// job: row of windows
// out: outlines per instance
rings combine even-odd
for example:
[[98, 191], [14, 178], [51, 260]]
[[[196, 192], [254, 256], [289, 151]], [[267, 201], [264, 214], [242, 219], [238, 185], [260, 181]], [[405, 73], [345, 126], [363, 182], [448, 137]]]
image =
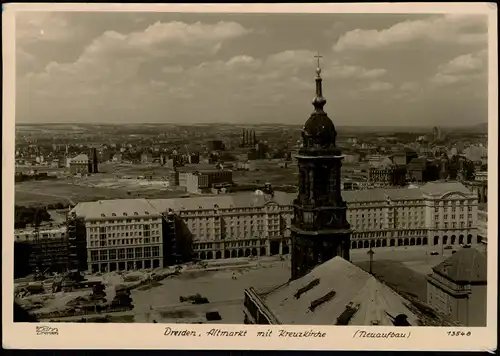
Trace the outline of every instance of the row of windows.
[[96, 263], [91, 265], [91, 269], [92, 273], [100, 272], [104, 273], [112, 271], [135, 270], [154, 268], [160, 267], [160, 259], [147, 259], [145, 260], [141, 260], [121, 262], [116, 262]]
[[[442, 223], [438, 222], [435, 222], [435, 228], [442, 228], [446, 229], [450, 227], [454, 229], [455, 228], [458, 226], [456, 222], [451, 223], [451, 225], [447, 222]], [[461, 221], [459, 225], [460, 228], [465, 228], [465, 222]], [[472, 222], [470, 221], [467, 222], [467, 227], [471, 228], [472, 226]]]
[[132, 219], [112, 220], [103, 220], [88, 221], [89, 226], [90, 225], [100, 225], [119, 224], [137, 222], [153, 222], [158, 221], [162, 218], [144, 218], [138, 219], [140, 218], [136, 219]]
[[459, 206], [461, 205], [466, 206], [468, 202], [468, 200], [447, 200], [443, 201], [437, 201], [434, 203], [435, 205], [444, 206], [452, 206], [456, 205]]
[[[53, 238], [53, 239], [57, 238], [61, 238], [65, 237], [65, 233], [63, 232], [59, 232], [61, 233], [49, 233], [51, 234], [45, 233], [41, 233], [38, 235], [42, 238]], [[15, 235], [15, 238], [18, 240], [22, 238], [25, 240], [34, 239], [35, 237], [35, 233], [33, 232], [31, 233], [26, 233], [19, 235]]]
[[140, 237], [145, 236], [143, 237], [158, 236], [160, 233], [160, 231], [151, 231], [151, 233], [148, 231], [144, 231], [144, 236], [141, 231], [136, 231], [134, 232], [116, 233], [92, 234], [88, 237], [91, 239], [98, 239], [100, 236], [100, 239], [122, 237]]
[[90, 228], [90, 232], [96, 232], [115, 231], [136, 230], [149, 230], [152, 228], [158, 229], [160, 226], [160, 224], [135, 224], [133, 225], [118, 225], [114, 226], [96, 227], [92, 227]]
[[[465, 216], [464, 214], [459, 214], [459, 219], [462, 220], [466, 217]], [[447, 220], [449, 215], [448, 214], [444, 214], [443, 217], [444, 220]], [[456, 219], [456, 215], [454, 214], [451, 215], [451, 220], [455, 220]], [[437, 220], [438, 220], [440, 216], [437, 214], [436, 213], [434, 217], [436, 221]], [[468, 219], [471, 220], [472, 218], [472, 214], [468, 214]]]
[[370, 240], [366, 239], [363, 240], [351, 241], [351, 249], [355, 249], [375, 247], [384, 247], [391, 246], [389, 247], [402, 246], [428, 245], [428, 239], [425, 237], [422, 238], [420, 237], [415, 238], [413, 237], [411, 238], [406, 238], [378, 239], [374, 239]]
[[[231, 205], [229, 209], [221, 209], [214, 203], [214, 210], [219, 211], [223, 214], [226, 213], [260, 213], [264, 211], [280, 211], [289, 210], [289, 207], [285, 206], [281, 206], [275, 205], [265, 207], [245, 208], [235, 208]], [[188, 212], [185, 208], [181, 208], [180, 214], [190, 216], [203, 216], [209, 214], [213, 214], [213, 210], [204, 209], [200, 205], [199, 210], [190, 210]]]
[[[449, 243], [452, 245], [454, 245], [458, 242], [459, 245], [466, 244], [471, 244], [473, 236], [470, 233], [465, 239], [464, 235], [460, 235], [457, 241], [457, 237], [453, 234], [450, 238], [446, 235], [445, 234], [442, 238], [442, 244], [446, 245]], [[439, 244], [440, 237], [438, 236], [434, 236], [433, 242], [434, 246]], [[478, 236], [478, 241], [477, 242], [479, 243], [480, 238]]]
[[90, 246], [93, 247], [102, 247], [120, 245], [135, 245], [155, 243], [159, 243], [160, 241], [160, 237], [152, 237], [150, 238], [128, 239], [123, 239], [101, 240], [91, 240], [90, 242]]
[[155, 246], [149, 247], [141, 247], [122, 249], [97, 250], [92, 250], [90, 256], [92, 262], [96, 261], [100, 261], [130, 259], [137, 259], [154, 257], [158, 257], [160, 254], [160, 250], [159, 246]]
[[[465, 211], [469, 212], [472, 211], [472, 207], [468, 206], [466, 207], [459, 207], [458, 210], [460, 212]], [[443, 211], [444, 210], [443, 207], [439, 208], [440, 207], [435, 207], [435, 212]], [[457, 209], [454, 207], [449, 208], [447, 209], [451, 209], [451, 212], [455, 212]]]

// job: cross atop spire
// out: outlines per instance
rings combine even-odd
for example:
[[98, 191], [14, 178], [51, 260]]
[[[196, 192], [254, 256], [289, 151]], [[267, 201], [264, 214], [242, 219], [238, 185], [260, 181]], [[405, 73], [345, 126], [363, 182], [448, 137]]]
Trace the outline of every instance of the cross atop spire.
[[320, 67], [320, 58], [323, 58], [323, 56], [321, 56], [319, 52], [316, 53], [318, 54], [314, 56], [317, 60], [317, 65], [319, 69]]
[[320, 59], [324, 57], [320, 55], [319, 51], [318, 50], [317, 55], [316, 55], [313, 57], [317, 59], [317, 67], [316, 71], [318, 76], [320, 76], [321, 71], [320, 64]]
[[325, 105], [326, 101], [323, 97], [322, 92], [322, 80], [321, 76], [320, 59], [322, 56], [318, 53], [313, 57], [317, 59], [317, 68], [316, 70], [317, 76], [315, 80], [316, 82], [316, 96], [313, 100], [313, 104], [315, 108], [315, 111], [320, 112], [324, 111], [323, 110], [323, 106]]

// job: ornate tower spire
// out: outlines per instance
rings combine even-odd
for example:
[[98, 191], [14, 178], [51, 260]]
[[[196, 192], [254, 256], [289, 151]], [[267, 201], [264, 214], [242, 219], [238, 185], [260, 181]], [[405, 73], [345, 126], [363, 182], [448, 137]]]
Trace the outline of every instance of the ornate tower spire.
[[314, 267], [336, 256], [349, 260], [350, 238], [351, 230], [347, 218], [347, 206], [341, 195], [341, 165], [342, 157], [339, 150], [336, 146], [336, 131], [335, 126], [323, 109], [327, 101], [323, 98], [322, 87], [321, 69], [319, 61], [321, 57], [318, 53], [315, 57], [318, 61], [316, 81], [316, 96], [312, 102], [315, 109], [306, 122], [302, 131], [303, 143], [297, 156], [299, 172], [299, 190], [297, 198], [293, 201], [294, 215], [291, 228], [292, 236], [292, 279], [300, 278], [306, 274]]
[[316, 71], [317, 75], [315, 80], [316, 82], [316, 96], [313, 100], [313, 104], [316, 112], [323, 112], [323, 108], [326, 103], [326, 99], [323, 97], [322, 92], [322, 80], [321, 75], [320, 58], [322, 58], [323, 57], [319, 53], [315, 56], [314, 56], [317, 60], [317, 67]]

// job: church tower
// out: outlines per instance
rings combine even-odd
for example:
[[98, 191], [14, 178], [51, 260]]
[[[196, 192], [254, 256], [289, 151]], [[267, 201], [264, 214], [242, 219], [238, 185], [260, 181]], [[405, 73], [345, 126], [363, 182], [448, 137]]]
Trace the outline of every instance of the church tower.
[[336, 146], [336, 130], [334, 125], [323, 109], [326, 103], [322, 93], [322, 83], [321, 72], [318, 54], [318, 67], [316, 71], [316, 96], [313, 100], [314, 111], [304, 125], [302, 132], [302, 144], [297, 157], [299, 172], [299, 193], [293, 203], [294, 215], [291, 228], [292, 236], [292, 279], [300, 278], [318, 265], [336, 256], [349, 260], [350, 240], [351, 229], [346, 217], [346, 204], [341, 197], [341, 162], [343, 158], [340, 151]]

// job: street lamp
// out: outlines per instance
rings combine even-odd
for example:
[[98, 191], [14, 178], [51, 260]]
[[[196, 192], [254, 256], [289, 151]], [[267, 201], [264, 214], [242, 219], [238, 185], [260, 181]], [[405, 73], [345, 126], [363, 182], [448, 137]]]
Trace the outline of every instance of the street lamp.
[[373, 274], [372, 272], [373, 256], [375, 254], [374, 251], [373, 252], [371, 245], [370, 248], [368, 252], [367, 253], [369, 256], [369, 273], [372, 274]]

